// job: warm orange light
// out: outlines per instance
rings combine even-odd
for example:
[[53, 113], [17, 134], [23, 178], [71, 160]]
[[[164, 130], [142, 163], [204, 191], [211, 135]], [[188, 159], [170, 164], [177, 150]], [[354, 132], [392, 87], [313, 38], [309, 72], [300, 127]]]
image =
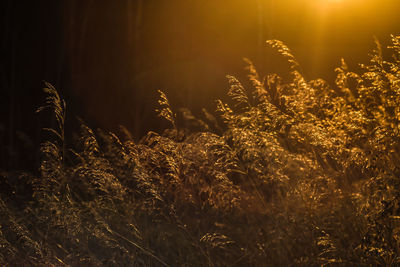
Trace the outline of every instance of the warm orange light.
[[319, 4], [322, 5], [326, 6], [327, 5], [334, 5], [339, 4], [344, 2], [344, 0], [319, 0]]
[[343, 0], [320, 0], [321, 3], [339, 3], [345, 1]]

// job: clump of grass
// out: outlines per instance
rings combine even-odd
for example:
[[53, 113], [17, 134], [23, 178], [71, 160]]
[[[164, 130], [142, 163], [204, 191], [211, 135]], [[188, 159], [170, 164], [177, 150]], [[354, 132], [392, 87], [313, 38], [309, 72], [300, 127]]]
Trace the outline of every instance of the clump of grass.
[[[399, 179], [400, 143], [399, 134], [400, 106], [400, 37], [392, 36], [394, 59], [383, 60], [379, 42], [371, 55], [370, 63], [363, 66], [362, 74], [351, 72], [344, 61], [337, 69], [336, 84], [332, 87], [321, 79], [308, 81], [301, 75], [298, 63], [289, 48], [279, 41], [274, 40], [267, 42], [289, 62], [291, 79], [284, 79], [275, 74], [259, 75], [250, 60], [246, 61], [252, 88], [247, 89], [233, 76], [228, 76], [230, 101], [217, 101], [217, 117], [206, 111], [204, 120], [194, 117], [188, 109], [181, 109], [182, 116], [177, 116], [172, 110], [165, 94], [161, 92], [159, 115], [172, 124], [163, 134], [149, 132], [141, 141], [135, 141], [127, 130], [123, 129], [124, 139], [111, 132], [93, 130], [82, 121], [78, 141], [67, 150], [64, 137], [65, 103], [51, 84], [46, 84], [48, 96], [45, 107], [54, 110], [56, 127], [46, 129], [53, 135], [42, 144], [42, 160], [40, 176], [20, 172], [0, 174], [0, 264], [62, 266], [96, 265], [187, 266], [318, 266], [332, 264], [353, 266], [399, 264]], [[183, 125], [192, 126], [203, 131], [184, 130]]]

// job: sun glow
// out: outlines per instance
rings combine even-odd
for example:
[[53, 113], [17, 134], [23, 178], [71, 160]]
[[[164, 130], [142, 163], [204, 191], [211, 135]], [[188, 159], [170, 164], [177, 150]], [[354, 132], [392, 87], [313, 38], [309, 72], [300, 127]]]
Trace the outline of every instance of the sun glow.
[[319, 5], [325, 6], [329, 6], [342, 4], [346, 1], [342, 0], [319, 0], [318, 3], [319, 1]]
[[335, 4], [340, 3], [345, 1], [343, 0], [320, 0], [320, 1], [323, 5], [324, 3], [327, 4]]
[[330, 7], [344, 4], [345, 1], [343, 0], [318, 0], [317, 3], [317, 5], [324, 7], [329, 7], [330, 5]]

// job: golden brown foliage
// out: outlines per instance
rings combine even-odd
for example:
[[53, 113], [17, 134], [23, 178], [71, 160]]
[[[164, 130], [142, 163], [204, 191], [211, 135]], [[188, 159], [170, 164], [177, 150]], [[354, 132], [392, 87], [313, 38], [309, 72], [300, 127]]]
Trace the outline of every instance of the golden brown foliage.
[[[39, 177], [27, 174], [9, 173], [1, 175], [0, 216], [0, 264], [62, 265], [159, 266], [316, 266], [335, 264], [351, 266], [399, 265], [400, 219], [399, 163], [400, 159], [399, 122], [400, 118], [400, 37], [392, 36], [394, 58], [390, 61], [382, 59], [382, 49], [378, 42], [368, 65], [362, 65], [364, 71], [359, 74], [350, 71], [344, 61], [337, 70], [336, 87], [330, 87], [323, 79], [308, 81], [301, 75], [295, 57], [282, 42], [274, 40], [267, 42], [290, 63], [291, 80], [287, 82], [276, 74], [268, 74], [262, 79], [253, 64], [246, 59], [252, 90], [246, 90], [234, 76], [227, 76], [231, 87], [228, 93], [234, 105], [217, 101], [218, 119], [205, 110], [205, 121], [198, 119], [187, 109], [182, 109], [182, 117], [187, 123], [176, 123], [179, 118], [171, 109], [166, 95], [161, 92], [159, 115], [170, 121], [173, 127], [162, 134], [150, 132], [139, 142], [132, 140], [128, 131], [123, 129], [125, 141], [121, 141], [117, 135], [99, 130], [95, 132], [82, 122], [80, 137], [68, 153], [69, 161], [65, 163], [64, 132], [65, 105], [54, 88], [47, 83], [48, 99], [46, 105], [54, 110], [59, 127], [49, 130], [58, 138], [43, 142], [41, 173]], [[195, 125], [204, 131], [192, 132], [180, 125]]]

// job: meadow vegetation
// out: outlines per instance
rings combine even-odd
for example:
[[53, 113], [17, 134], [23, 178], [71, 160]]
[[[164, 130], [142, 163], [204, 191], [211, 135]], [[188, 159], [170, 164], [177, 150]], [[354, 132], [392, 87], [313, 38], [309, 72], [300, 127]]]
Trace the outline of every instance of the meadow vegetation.
[[307, 81], [299, 71], [299, 65], [290, 50], [281, 41], [273, 40], [267, 42], [287, 60], [290, 73], [286, 78], [273, 73], [261, 77], [251, 62], [246, 60], [250, 88], [246, 88], [233, 76], [228, 76], [230, 102], [217, 101], [217, 112], [213, 114], [205, 110], [203, 118], [197, 118], [187, 109], [173, 111], [165, 94], [161, 92], [158, 114], [170, 122], [171, 127], [161, 134], [150, 131], [141, 141], [134, 141], [125, 127], [117, 134], [101, 130], [93, 130], [83, 122], [73, 145], [65, 145], [64, 126], [66, 106], [54, 87], [46, 83], [47, 101], [42, 109], [51, 109], [56, 122], [55, 127], [45, 129], [48, 138], [42, 143], [40, 175], [23, 172], [2, 172], [0, 178], [0, 265], [40, 266], [310, 266], [343, 265], [347, 266], [396, 265], [400, 263], [400, 55], [400, 37], [392, 36], [393, 59], [384, 60], [379, 42], [359, 74], [349, 70], [343, 59], [337, 70], [336, 84], [331, 86], [321, 79]]

